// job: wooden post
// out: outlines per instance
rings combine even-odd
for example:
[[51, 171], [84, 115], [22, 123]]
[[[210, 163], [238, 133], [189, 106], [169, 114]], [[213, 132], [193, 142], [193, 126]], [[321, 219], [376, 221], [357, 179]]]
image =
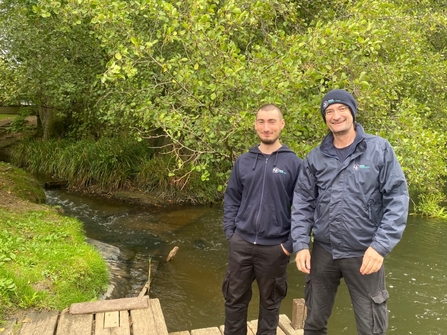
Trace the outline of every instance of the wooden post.
[[166, 259], [166, 262], [169, 262], [176, 254], [179, 248], [178, 246], [175, 246], [170, 252]]
[[304, 329], [304, 325], [307, 314], [307, 312], [305, 304], [305, 300], [302, 298], [298, 299], [294, 299], [293, 301], [292, 310], [292, 319], [291, 323], [293, 328], [296, 330], [300, 329]]

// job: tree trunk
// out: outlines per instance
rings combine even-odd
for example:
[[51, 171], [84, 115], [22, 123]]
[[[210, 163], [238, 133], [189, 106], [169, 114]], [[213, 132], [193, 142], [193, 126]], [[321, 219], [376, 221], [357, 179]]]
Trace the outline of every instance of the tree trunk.
[[38, 114], [42, 127], [42, 136], [43, 140], [48, 140], [55, 137], [61, 137], [64, 131], [64, 127], [62, 119], [58, 114], [56, 109], [40, 105], [38, 107]]

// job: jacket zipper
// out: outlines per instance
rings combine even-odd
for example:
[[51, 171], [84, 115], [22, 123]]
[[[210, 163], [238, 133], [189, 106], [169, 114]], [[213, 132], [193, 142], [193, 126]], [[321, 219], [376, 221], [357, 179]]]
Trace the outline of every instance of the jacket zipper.
[[266, 170], [269, 157], [268, 156], [265, 160], [264, 170], [263, 175], [261, 193], [260, 201], [257, 215], [255, 224], [256, 230], [255, 239], [254, 244], [257, 244], [257, 240], [259, 229], [259, 220], [261, 212], [261, 207], [263, 199], [265, 184], [265, 182]]

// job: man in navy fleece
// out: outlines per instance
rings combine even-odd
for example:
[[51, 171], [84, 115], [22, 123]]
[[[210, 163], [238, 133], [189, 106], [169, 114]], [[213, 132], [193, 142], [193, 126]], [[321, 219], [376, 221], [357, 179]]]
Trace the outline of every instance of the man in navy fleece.
[[279, 138], [285, 123], [281, 111], [276, 105], [270, 104], [261, 107], [256, 114], [255, 129], [260, 140], [259, 144], [240, 156], [235, 162], [224, 197], [224, 229], [228, 243], [228, 266], [222, 288], [225, 301], [225, 335], [247, 335], [247, 309], [252, 296], [252, 283], [256, 279], [259, 288], [260, 300], [257, 335], [274, 335], [278, 324], [280, 305], [287, 292], [287, 265], [293, 248], [290, 234], [291, 224], [291, 207], [294, 188], [302, 162], [290, 148], [280, 143]]

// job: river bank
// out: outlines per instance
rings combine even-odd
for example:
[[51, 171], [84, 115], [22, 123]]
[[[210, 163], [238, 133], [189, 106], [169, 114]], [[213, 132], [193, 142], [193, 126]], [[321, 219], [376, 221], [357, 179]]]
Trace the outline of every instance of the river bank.
[[[176, 204], [184, 203], [184, 200], [178, 199], [171, 199], [167, 200], [160, 190], [160, 192], [155, 191], [150, 194], [135, 188], [131, 188], [127, 189], [123, 188], [115, 191], [110, 191], [102, 189], [98, 185], [94, 185], [81, 189], [72, 188], [71, 191], [82, 194], [88, 194], [97, 195], [106, 198], [110, 198], [126, 202], [144, 206], [168, 206]], [[18, 132], [10, 132], [9, 129], [17, 115], [2, 115], [0, 122], [0, 161], [10, 162], [12, 147], [23, 139], [35, 135], [37, 127], [37, 120], [36, 116], [30, 116], [25, 119], [24, 128]], [[61, 180], [42, 180], [42, 184], [48, 181], [57, 182]]]
[[29, 309], [53, 309], [60, 310], [75, 302], [96, 299], [105, 291], [110, 281], [109, 272], [105, 261], [98, 251], [87, 242], [82, 223], [75, 219], [63, 216], [58, 209], [45, 204], [45, 194], [38, 181], [26, 172], [6, 163], [0, 162], [0, 321]]

